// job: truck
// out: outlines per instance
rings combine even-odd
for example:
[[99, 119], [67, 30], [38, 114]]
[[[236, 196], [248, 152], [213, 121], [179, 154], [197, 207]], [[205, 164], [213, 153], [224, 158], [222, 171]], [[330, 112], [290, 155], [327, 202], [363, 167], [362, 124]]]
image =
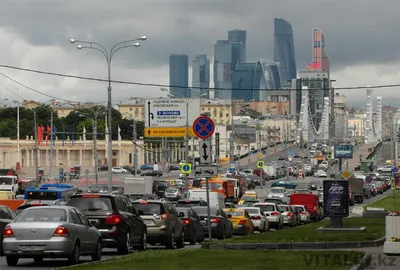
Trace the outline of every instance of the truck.
[[[209, 187], [211, 191], [220, 193], [224, 195], [225, 201], [230, 202], [237, 202], [239, 198], [238, 197], [239, 189], [238, 191], [237, 183], [237, 179], [227, 179], [217, 178], [215, 179], [210, 179], [209, 182]], [[204, 180], [202, 181], [201, 182], [201, 189], [205, 190], [206, 186], [206, 181]], [[232, 180], [236, 180], [236, 182], [234, 181]]]
[[357, 203], [362, 203], [364, 199], [364, 180], [361, 178], [355, 178], [353, 177], [348, 180], [349, 182], [349, 189], [351, 189], [352, 193], [354, 196], [354, 201], [359, 202]]
[[266, 175], [267, 179], [277, 179], [277, 171], [275, 166], [273, 165], [267, 165], [264, 167], [264, 171]]
[[18, 192], [18, 178], [17, 176], [9, 175], [3, 175], [1, 176], [0, 177], [0, 191], [10, 191], [15, 193], [16, 196]]
[[[211, 191], [210, 193], [209, 191], [209, 203], [210, 207], [214, 207], [223, 209], [225, 206], [225, 196], [220, 193]], [[207, 195], [206, 190], [190, 190], [188, 195], [188, 199], [191, 200], [202, 200], [207, 201]]]

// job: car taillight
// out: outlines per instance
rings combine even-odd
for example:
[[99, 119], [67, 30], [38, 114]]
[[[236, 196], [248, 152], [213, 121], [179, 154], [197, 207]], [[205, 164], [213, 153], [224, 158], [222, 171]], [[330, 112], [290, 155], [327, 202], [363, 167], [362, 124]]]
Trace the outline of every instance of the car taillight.
[[261, 217], [260, 216], [257, 216], [253, 217], [253, 220], [261, 220]]
[[301, 215], [305, 215], [306, 213], [302, 211], [303, 212], [300, 212]]
[[213, 218], [209, 221], [211, 221], [211, 223], [219, 223], [220, 221], [220, 219], [218, 218]]
[[290, 217], [293, 215], [292, 212], [289, 212], [288, 215]]
[[277, 212], [273, 212], [272, 211], [271, 216], [278, 216], [279, 213]]
[[246, 220], [241, 220], [240, 219], [239, 224], [243, 225], [246, 224]]
[[4, 238], [10, 237], [14, 237], [13, 231], [12, 230], [10, 226], [6, 226], [8, 227], [5, 227], [4, 232]]
[[162, 214], [161, 217], [161, 219], [167, 219], [168, 215], [166, 214]]
[[107, 217], [105, 221], [105, 224], [114, 225], [116, 225], [120, 223], [122, 219], [123, 218], [119, 215], [111, 215]]
[[313, 209], [315, 211], [317, 209], [315, 205]]
[[53, 237], [69, 237], [69, 233], [67, 229], [63, 226], [59, 225], [61, 226], [58, 226], [53, 235]]
[[191, 223], [190, 220], [191, 219], [183, 219], [182, 221], [184, 225], [189, 225]]

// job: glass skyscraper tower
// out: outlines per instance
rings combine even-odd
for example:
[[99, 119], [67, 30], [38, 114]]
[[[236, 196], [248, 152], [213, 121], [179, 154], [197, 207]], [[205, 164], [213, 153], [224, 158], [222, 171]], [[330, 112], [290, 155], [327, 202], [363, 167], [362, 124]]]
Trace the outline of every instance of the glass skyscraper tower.
[[169, 69], [170, 83], [170, 93], [177, 98], [183, 98], [190, 97], [190, 92], [188, 87], [189, 81], [189, 66], [188, 55], [182, 54], [171, 54], [170, 57]]
[[291, 80], [296, 78], [297, 75], [294, 45], [293, 30], [291, 24], [283, 19], [275, 18], [274, 21], [274, 61], [280, 63], [279, 70], [281, 81], [282, 86], [287, 87], [291, 87]]
[[[208, 93], [209, 89], [210, 75], [210, 61], [208, 60], [206, 55], [197, 55], [193, 61], [192, 62], [192, 82], [191, 97], [194, 98], [200, 97], [205, 98], [209, 98]], [[208, 95], [203, 95], [203, 94], [207, 94]]]

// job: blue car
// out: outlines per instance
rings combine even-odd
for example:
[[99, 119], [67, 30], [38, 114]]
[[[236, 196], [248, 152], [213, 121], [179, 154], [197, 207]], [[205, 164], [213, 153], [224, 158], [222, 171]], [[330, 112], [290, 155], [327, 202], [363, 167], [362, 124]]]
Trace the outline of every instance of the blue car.
[[283, 187], [289, 189], [295, 189], [297, 185], [297, 184], [294, 183], [286, 180], [278, 180], [280, 181], [276, 181], [271, 184], [271, 187]]

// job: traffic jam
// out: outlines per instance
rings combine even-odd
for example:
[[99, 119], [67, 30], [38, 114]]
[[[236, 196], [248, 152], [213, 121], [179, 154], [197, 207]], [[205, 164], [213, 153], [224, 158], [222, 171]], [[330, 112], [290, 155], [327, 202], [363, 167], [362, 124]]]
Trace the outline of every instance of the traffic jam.
[[[125, 194], [123, 186], [114, 186], [110, 191], [106, 185], [92, 185], [89, 190], [84, 192], [74, 185], [65, 183], [43, 183], [36, 188], [23, 182], [16, 183], [15, 189], [19, 195], [12, 191], [0, 191], [0, 239], [2, 243], [0, 251], [9, 266], [16, 266], [21, 258], [32, 258], [37, 264], [47, 258], [66, 258], [71, 265], [80, 263], [80, 256], [90, 256], [93, 261], [101, 260], [103, 248], [115, 249], [116, 254], [127, 254], [133, 250], [142, 251], [157, 245], [169, 249], [179, 249], [187, 245], [194, 245], [210, 239], [222, 239], [257, 233], [266, 233], [272, 229], [276, 230], [321, 220], [323, 216], [322, 205], [318, 196], [312, 192], [321, 189], [322, 182], [307, 186], [291, 186], [296, 193], [288, 195], [289, 186], [284, 187], [280, 184], [271, 188], [267, 198], [261, 200], [252, 188], [251, 181], [244, 173], [233, 175], [220, 175], [209, 180], [209, 203], [207, 203], [206, 180], [202, 178], [174, 179], [155, 180], [152, 185], [152, 194]], [[210, 210], [210, 220], [208, 220], [208, 205]], [[301, 192], [308, 188], [307, 192]]]

